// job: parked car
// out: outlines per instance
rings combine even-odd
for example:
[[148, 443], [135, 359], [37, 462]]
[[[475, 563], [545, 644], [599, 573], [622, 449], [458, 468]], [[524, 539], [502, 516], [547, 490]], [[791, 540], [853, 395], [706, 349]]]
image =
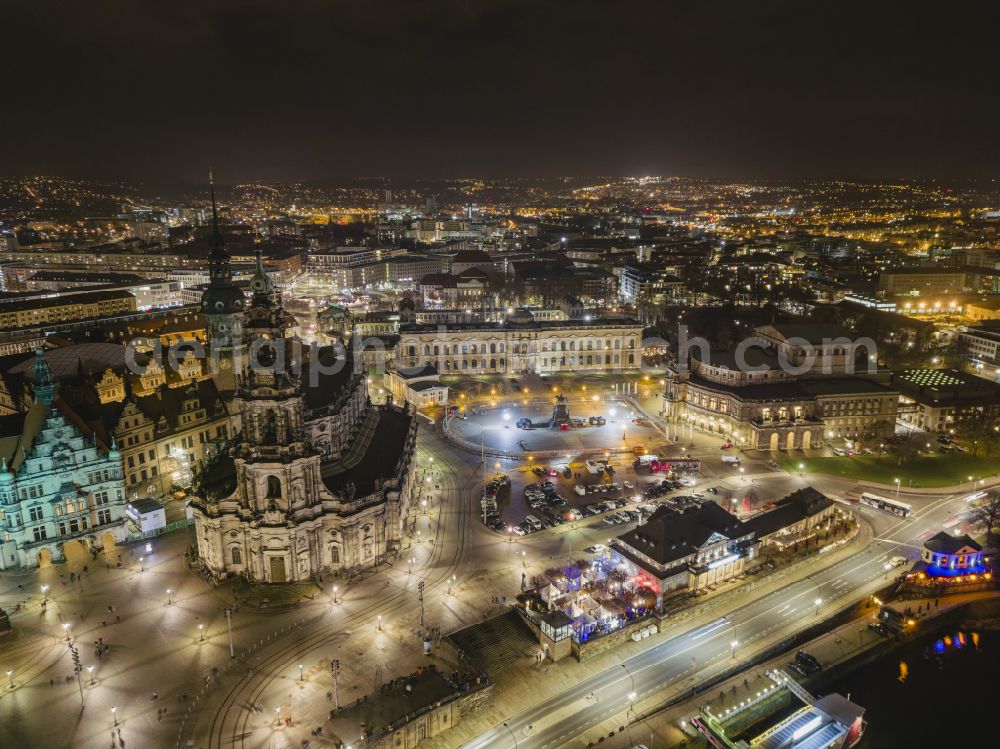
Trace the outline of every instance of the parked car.
[[803, 650], [799, 650], [796, 654], [796, 662], [800, 664], [807, 672], [812, 673], [822, 669], [822, 665], [816, 657]]
[[585, 486], [577, 483], [574, 487], [574, 492], [579, 495], [583, 496], [587, 493]]

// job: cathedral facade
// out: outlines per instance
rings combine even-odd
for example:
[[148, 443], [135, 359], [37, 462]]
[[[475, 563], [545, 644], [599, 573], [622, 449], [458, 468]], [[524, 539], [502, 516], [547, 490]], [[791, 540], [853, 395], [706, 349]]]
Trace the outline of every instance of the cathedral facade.
[[[251, 283], [253, 298], [247, 309], [230, 313], [240, 320], [220, 319], [216, 328], [227, 331], [221, 350], [238, 352], [232, 413], [239, 413], [240, 429], [230, 448], [205, 465], [197, 478], [199, 498], [193, 504], [200, 561], [216, 578], [239, 574], [253, 582], [279, 583], [314, 579], [319, 573], [347, 572], [377, 565], [399, 549], [412, 500], [416, 421], [411, 409], [371, 405], [365, 377], [355, 371], [353, 358], [342, 346], [306, 349], [286, 337], [285, 315], [272, 281], [259, 269]], [[213, 307], [217, 293], [210, 284], [205, 293]], [[234, 329], [242, 334], [238, 343], [230, 335]]]

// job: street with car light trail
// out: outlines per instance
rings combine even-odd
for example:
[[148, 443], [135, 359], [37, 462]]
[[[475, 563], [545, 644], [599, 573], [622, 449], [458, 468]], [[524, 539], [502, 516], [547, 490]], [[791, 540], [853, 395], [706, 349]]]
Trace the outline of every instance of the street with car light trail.
[[882, 531], [864, 550], [723, 615], [708, 624], [678, 634], [586, 680], [527, 711], [514, 715], [464, 745], [464, 749], [507, 747], [546, 749], [564, 744], [589, 727], [621, 713], [623, 722], [632, 702], [644, 700], [656, 691], [671, 690], [671, 694], [680, 694], [698, 683], [699, 675], [712, 667], [721, 668], [733, 660], [743, 660], [764, 638], [782, 639], [867, 594], [867, 588], [878, 586], [886, 576], [885, 562], [897, 551], [917, 545], [918, 541], [966, 509], [965, 492], [933, 500], [905, 519], [885, 524], [888, 516], [876, 511], [862, 511], [862, 516]]

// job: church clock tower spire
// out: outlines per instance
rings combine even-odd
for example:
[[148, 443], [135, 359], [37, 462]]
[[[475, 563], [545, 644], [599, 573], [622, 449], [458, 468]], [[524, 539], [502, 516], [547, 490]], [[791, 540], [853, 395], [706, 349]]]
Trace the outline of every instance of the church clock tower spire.
[[209, 180], [212, 210], [212, 232], [208, 257], [209, 283], [202, 296], [201, 311], [205, 317], [209, 346], [210, 371], [216, 379], [219, 389], [226, 392], [234, 391], [244, 366], [243, 335], [243, 314], [245, 299], [241, 290], [233, 283], [230, 259], [219, 226], [218, 210], [214, 188], [214, 179], [210, 171]]

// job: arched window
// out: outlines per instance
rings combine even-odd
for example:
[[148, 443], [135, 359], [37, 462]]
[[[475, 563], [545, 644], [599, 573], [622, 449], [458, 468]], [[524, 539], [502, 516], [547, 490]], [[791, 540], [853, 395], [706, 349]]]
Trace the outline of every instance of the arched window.
[[430, 355], [430, 348], [428, 344], [424, 344], [423, 347], [423, 353], [426, 357]]
[[281, 498], [281, 483], [279, 477], [270, 474], [267, 478], [267, 498]]
[[491, 343], [490, 346], [490, 353], [496, 353], [496, 345], [495, 343]]
[[439, 347], [438, 345], [434, 345], [433, 350], [434, 355], [437, 356], [439, 355]]
[[407, 348], [408, 356], [413, 358], [416, 354], [416, 350], [415, 346], [411, 345], [410, 344]]
[[630, 365], [635, 363], [634, 358], [634, 354], [629, 354], [628, 359], [628, 364], [630, 364]]
[[491, 370], [496, 369], [496, 359], [490, 359], [489, 367]]
[[340, 548], [338, 544], [334, 544], [330, 546], [331, 563], [336, 564], [340, 563]]
[[231, 550], [231, 564], [238, 565], [242, 564], [242, 557], [241, 548], [234, 546]]

